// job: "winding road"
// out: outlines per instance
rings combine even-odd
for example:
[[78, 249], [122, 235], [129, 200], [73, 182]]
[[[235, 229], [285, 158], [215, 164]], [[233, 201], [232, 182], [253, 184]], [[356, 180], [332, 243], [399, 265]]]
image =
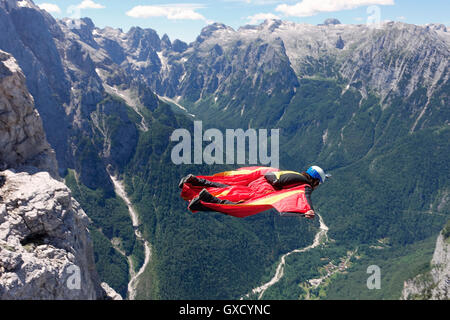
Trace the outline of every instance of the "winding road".
[[315, 236], [313, 243], [307, 247], [300, 249], [296, 249], [292, 251], [287, 253], [281, 257], [281, 260], [277, 267], [276, 272], [273, 278], [268, 282], [264, 284], [259, 287], [255, 288], [248, 294], [241, 298], [241, 299], [250, 297], [250, 295], [258, 295], [258, 300], [260, 300], [267, 289], [275, 284], [283, 277], [284, 273], [284, 269], [286, 258], [290, 255], [296, 253], [300, 253], [308, 251], [320, 245], [322, 238], [327, 238], [327, 234], [329, 229], [325, 224], [322, 217], [318, 214], [320, 225], [319, 230]]
[[135, 231], [135, 235], [138, 240], [143, 242], [145, 250], [145, 255], [144, 262], [139, 271], [135, 273], [131, 257], [127, 256], [131, 278], [128, 284], [128, 299], [133, 301], [136, 297], [136, 290], [139, 278], [145, 270], [147, 266], [150, 261], [151, 255], [151, 246], [149, 242], [144, 239], [141, 233], [138, 229], [140, 224], [138, 214], [134, 209], [131, 202], [126, 194], [125, 189], [121, 181], [119, 181], [115, 176], [109, 175], [114, 185], [115, 192], [119, 197], [123, 199], [127, 206], [132, 222], [133, 227]]

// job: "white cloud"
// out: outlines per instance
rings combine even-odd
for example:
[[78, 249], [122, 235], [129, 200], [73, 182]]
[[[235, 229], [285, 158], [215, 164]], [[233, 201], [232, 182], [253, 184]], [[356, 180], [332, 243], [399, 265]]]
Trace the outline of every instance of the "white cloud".
[[102, 9], [106, 7], [102, 5], [93, 1], [94, 0], [83, 0], [78, 6], [77, 4], [77, 8], [82, 9]]
[[135, 18], [165, 17], [170, 20], [201, 20], [209, 22], [205, 17], [196, 11], [198, 9], [203, 8], [203, 6], [192, 4], [173, 4], [169, 5], [140, 5], [133, 8], [125, 13], [129, 16]]
[[280, 17], [274, 14], [270, 13], [260, 13], [250, 16], [247, 17], [248, 23], [252, 25], [257, 24], [263, 21], [273, 19], [280, 19]]
[[44, 10], [50, 13], [61, 13], [61, 10], [58, 5], [49, 3], [41, 3], [43, 4], [38, 4], [39, 8]]
[[408, 19], [404, 16], [399, 16], [398, 15], [397, 20], [405, 20]]
[[276, 7], [276, 11], [280, 12], [287, 16], [291, 16], [302, 17], [312, 16], [322, 12], [332, 12], [344, 10], [354, 9], [358, 7], [364, 6], [377, 5], [395, 5], [394, 0], [319, 0], [303, 0], [294, 5], [281, 4]]

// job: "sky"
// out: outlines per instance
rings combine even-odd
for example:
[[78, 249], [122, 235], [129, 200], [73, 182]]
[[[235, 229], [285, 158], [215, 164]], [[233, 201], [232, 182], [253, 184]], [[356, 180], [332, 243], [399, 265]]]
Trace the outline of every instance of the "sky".
[[171, 1], [149, 0], [33, 0], [36, 4], [50, 13], [56, 18], [76, 18], [87, 17], [91, 18], [96, 26], [102, 28], [108, 26], [121, 29], [126, 32], [133, 26], [156, 29], [160, 37], [166, 33], [171, 40], [178, 39], [188, 42], [194, 41], [203, 27], [215, 22], [223, 23], [236, 29], [247, 24], [258, 24], [267, 19], [280, 19], [298, 23], [319, 24], [328, 18], [337, 18], [344, 24], [363, 24], [376, 19], [383, 21], [388, 20], [420, 25], [431, 23], [440, 23], [450, 26], [450, 0], [291, 0], [218, 0], [214, 1], [196, 0], [177, 0]]

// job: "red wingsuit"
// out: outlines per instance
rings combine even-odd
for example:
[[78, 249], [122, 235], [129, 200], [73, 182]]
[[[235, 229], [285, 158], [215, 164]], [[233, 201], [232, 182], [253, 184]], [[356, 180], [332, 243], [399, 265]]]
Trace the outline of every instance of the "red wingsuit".
[[[223, 185], [223, 187], [206, 187], [206, 188], [210, 194], [222, 200], [228, 200], [234, 204], [226, 204], [210, 203], [201, 201], [201, 204], [206, 208], [229, 215], [242, 218], [260, 213], [273, 208], [283, 214], [303, 214], [313, 209], [310, 199], [310, 195], [312, 190], [310, 185], [305, 183], [284, 187], [280, 189], [276, 188], [266, 179], [265, 175], [271, 173], [278, 175], [286, 172], [275, 168], [267, 167], [245, 167], [237, 170], [218, 173], [211, 176], [196, 176], [199, 178]], [[186, 183], [182, 186], [181, 197], [185, 200], [189, 201], [196, 197], [205, 187]], [[290, 174], [294, 172], [289, 171]]]

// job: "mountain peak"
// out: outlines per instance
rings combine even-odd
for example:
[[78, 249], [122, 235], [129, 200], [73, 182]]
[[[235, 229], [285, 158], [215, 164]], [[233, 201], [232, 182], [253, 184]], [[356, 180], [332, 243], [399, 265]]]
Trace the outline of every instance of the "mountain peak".
[[276, 19], [266, 19], [260, 26], [264, 28], [265, 29], [267, 29], [272, 32], [276, 29], [283, 23], [282, 20]]
[[318, 24], [321, 25], [326, 25], [324, 26], [333, 25], [337, 25], [341, 24], [340, 20], [339, 20], [335, 18], [330, 18], [326, 19], [323, 23], [324, 24]]
[[130, 28], [130, 30], [126, 34], [132, 38], [142, 38], [140, 37], [147, 38], [157, 38], [159, 41], [160, 39], [157, 33], [154, 29], [148, 28], [146, 28], [144, 29], [138, 26], [134, 26]]
[[201, 30], [201, 36], [202, 34], [206, 35], [210, 34], [218, 30], [227, 30], [234, 31], [234, 29], [222, 23], [215, 22], [215, 23], [209, 25], [205, 27]]
[[170, 49], [172, 48], [172, 44], [168, 35], [166, 34], [164, 34], [161, 39], [161, 45], [163, 49]]
[[446, 25], [437, 23], [431, 23], [424, 26], [428, 29], [429, 29], [437, 31], [438, 30], [440, 31], [447, 32], [447, 28]]
[[211, 36], [214, 33], [218, 31], [223, 31], [234, 32], [236, 31], [232, 28], [222, 23], [214, 22], [216, 23], [211, 24], [207, 26], [202, 29], [200, 34], [197, 38], [196, 41], [200, 43], [201, 43]]
[[1, 6], [7, 9], [8, 11], [12, 9], [24, 8], [39, 9], [31, 0], [18, 0], [20, 1], [14, 0], [0, 0], [0, 6]]

